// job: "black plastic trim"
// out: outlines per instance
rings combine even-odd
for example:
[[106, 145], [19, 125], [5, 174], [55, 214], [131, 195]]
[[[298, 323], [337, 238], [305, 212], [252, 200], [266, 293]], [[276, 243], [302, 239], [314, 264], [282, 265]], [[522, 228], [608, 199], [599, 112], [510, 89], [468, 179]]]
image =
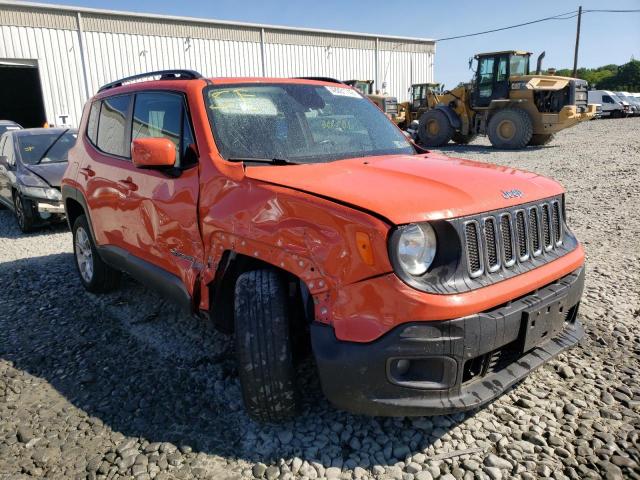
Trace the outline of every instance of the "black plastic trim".
[[103, 261], [112, 267], [128, 274], [144, 285], [150, 287], [179, 304], [186, 311], [191, 313], [192, 307], [192, 300], [181, 279], [177, 276], [153, 264], [134, 255], [119, 247], [111, 245], [97, 246], [98, 252]]
[[[584, 289], [584, 268], [582, 267], [553, 283], [500, 307], [466, 317], [443, 321], [413, 322], [400, 325], [373, 342], [359, 343], [338, 340], [332, 327], [317, 323], [311, 325], [312, 345], [324, 393], [333, 404], [342, 409], [359, 414], [393, 416], [446, 414], [477, 408], [495, 399], [534, 370], [564, 350], [577, 344], [584, 334], [584, 329], [575, 315]], [[527, 316], [548, 305], [554, 305], [558, 312], [572, 312], [557, 335], [547, 340], [537, 340], [532, 349], [525, 351]], [[389, 376], [389, 362], [399, 358], [424, 360], [423, 370], [428, 372], [430, 359], [438, 360], [432, 366], [443, 372], [440, 379], [436, 374], [434, 381], [412, 382], [401, 382]], [[463, 382], [465, 362], [500, 350], [516, 348], [514, 359], [496, 369]], [[452, 360], [456, 366], [450, 367]]]

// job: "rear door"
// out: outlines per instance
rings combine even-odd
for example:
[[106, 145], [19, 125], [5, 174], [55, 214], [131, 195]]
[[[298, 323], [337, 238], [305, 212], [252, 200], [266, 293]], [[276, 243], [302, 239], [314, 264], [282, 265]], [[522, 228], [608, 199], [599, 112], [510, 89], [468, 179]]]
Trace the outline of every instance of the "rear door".
[[190, 116], [183, 93], [156, 90], [136, 93], [133, 100], [132, 113], [128, 130], [130, 134], [127, 144], [138, 138], [153, 137], [165, 137], [175, 144], [177, 161], [175, 169], [169, 170], [139, 169], [129, 160], [123, 163], [118, 180], [127, 190], [119, 201], [116, 214], [120, 227], [121, 241], [127, 251], [181, 278], [190, 293], [194, 278], [202, 262], [203, 253], [198, 221], [197, 210], [199, 187], [197, 153]]

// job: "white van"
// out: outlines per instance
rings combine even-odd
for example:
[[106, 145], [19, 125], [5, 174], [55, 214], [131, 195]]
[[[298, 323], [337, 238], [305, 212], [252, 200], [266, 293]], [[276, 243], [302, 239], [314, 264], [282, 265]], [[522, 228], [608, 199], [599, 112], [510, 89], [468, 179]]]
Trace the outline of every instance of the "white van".
[[630, 104], [631, 112], [633, 116], [640, 116], [640, 100], [631, 93], [622, 91], [623, 92], [615, 92], [616, 94], [622, 101], [626, 101]]
[[620, 118], [628, 116], [631, 112], [629, 103], [620, 99], [616, 94], [610, 91], [602, 90], [590, 90], [588, 93], [588, 103], [593, 104], [602, 104], [602, 116], [605, 117]]

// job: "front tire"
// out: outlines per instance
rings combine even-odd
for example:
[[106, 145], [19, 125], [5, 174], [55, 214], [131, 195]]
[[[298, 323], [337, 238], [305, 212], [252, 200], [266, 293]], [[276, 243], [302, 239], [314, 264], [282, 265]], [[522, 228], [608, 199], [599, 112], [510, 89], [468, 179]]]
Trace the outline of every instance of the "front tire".
[[495, 113], [488, 122], [488, 135], [493, 147], [501, 149], [520, 149], [525, 147], [531, 139], [533, 134], [533, 128], [531, 120], [527, 112], [521, 109], [513, 108], [505, 108]]
[[17, 192], [15, 192], [13, 197], [14, 203], [14, 213], [16, 217], [16, 220], [20, 229], [24, 233], [33, 232], [35, 223], [33, 203], [29, 200], [25, 199]]
[[265, 269], [246, 272], [239, 276], [235, 288], [235, 342], [238, 368], [245, 408], [251, 417], [262, 422], [279, 422], [292, 417], [297, 411], [297, 395], [295, 384], [292, 344], [290, 332], [287, 289], [287, 284], [280, 273], [274, 270]]
[[72, 229], [73, 237], [73, 246], [75, 263], [82, 283], [86, 290], [93, 293], [104, 293], [115, 289], [118, 285], [120, 277], [120, 273], [102, 261], [99, 255], [91, 234], [87, 219], [85, 215], [80, 215], [75, 221]]
[[445, 113], [439, 110], [429, 110], [423, 114], [420, 118], [418, 129], [418, 137], [422, 145], [430, 147], [437, 147], [445, 145], [451, 140], [454, 134], [454, 130], [449, 121]]

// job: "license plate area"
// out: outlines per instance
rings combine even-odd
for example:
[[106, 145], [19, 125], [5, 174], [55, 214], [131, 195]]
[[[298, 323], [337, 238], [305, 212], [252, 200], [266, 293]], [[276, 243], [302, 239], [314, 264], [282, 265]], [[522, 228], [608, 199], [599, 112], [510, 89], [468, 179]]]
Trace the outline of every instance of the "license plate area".
[[523, 352], [526, 352], [547, 341], [555, 337], [563, 330], [567, 316], [567, 311], [566, 298], [559, 298], [527, 310], [523, 314]]

